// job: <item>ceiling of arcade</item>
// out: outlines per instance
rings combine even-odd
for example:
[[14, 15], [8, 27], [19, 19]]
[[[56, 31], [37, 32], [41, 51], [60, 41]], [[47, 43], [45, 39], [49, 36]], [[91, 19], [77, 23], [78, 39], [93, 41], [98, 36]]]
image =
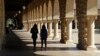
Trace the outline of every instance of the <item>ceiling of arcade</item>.
[[[6, 18], [8, 18], [14, 16], [16, 12], [17, 14], [18, 11], [22, 11], [22, 7], [25, 6], [26, 6], [33, 1], [34, 6], [33, 4], [34, 8], [35, 7], [44, 3], [45, 1], [45, 3], [49, 0], [4, 0], [5, 2], [5, 14]], [[72, 10], [70, 10], [74, 8], [71, 6], [69, 7], [67, 6], [69, 9], [69, 10], [73, 11]], [[72, 5], [72, 3], [70, 4]], [[68, 5], [70, 5], [69, 3]], [[73, 8], [69, 8], [71, 7]], [[54, 9], [56, 9], [55, 7]], [[69, 1], [70, 3], [70, 0]], [[55, 12], [56, 12], [56, 11], [55, 10]], [[68, 12], [69, 12], [69, 11], [68, 10]]]
[[15, 13], [19, 11], [22, 11], [22, 6], [26, 6], [33, 0], [4, 0], [5, 4], [5, 14], [6, 18], [8, 18], [14, 16]]

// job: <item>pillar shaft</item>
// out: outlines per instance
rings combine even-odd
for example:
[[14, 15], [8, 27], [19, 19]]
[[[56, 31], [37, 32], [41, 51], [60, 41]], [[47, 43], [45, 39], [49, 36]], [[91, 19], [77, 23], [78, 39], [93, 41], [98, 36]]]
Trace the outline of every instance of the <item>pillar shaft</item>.
[[26, 24], [26, 31], [29, 31], [29, 22], [28, 17], [29, 17], [28, 13], [29, 13], [28, 9], [26, 9], [26, 13], [25, 18], [26, 16], [25, 20], [27, 21]]
[[88, 38], [89, 42], [89, 45], [94, 45], [94, 23], [94, 22], [90, 24], [92, 25], [88, 25], [91, 27], [88, 28], [89, 32], [89, 40]]
[[25, 30], [27, 30], [27, 21], [25, 24]]
[[66, 18], [68, 19], [67, 22], [67, 29], [68, 37], [67, 42], [72, 42], [72, 38], [71, 40], [72, 36], [72, 20], [74, 19], [70, 18]]
[[48, 25], [48, 32], [50, 38], [52, 35], [52, 22], [49, 22]]
[[[88, 37], [87, 42], [88, 40], [88, 45], [87, 50], [89, 50], [96, 49], [95, 42], [94, 33], [95, 35], [94, 31], [95, 33], [94, 26], [95, 28], [94, 22], [95, 24], [95, 17], [91, 16], [93, 17], [88, 17], [89, 21], [88, 19]], [[93, 49], [91, 49], [91, 48], [92, 48]]]
[[30, 29], [33, 27], [32, 21], [31, 24]]
[[41, 23], [39, 21], [38, 26], [38, 31], [40, 34], [41, 27]]
[[59, 0], [60, 13], [61, 26], [61, 38], [60, 42], [62, 43], [66, 43], [66, 42], [68, 38], [66, 28], [67, 30], [67, 24], [65, 14], [66, 16], [66, 0]]
[[26, 15], [27, 12], [25, 8], [23, 12], [23, 17], [24, 29], [27, 30], [27, 13]]
[[[22, 29], [26, 30], [26, 22], [23, 22], [24, 28]], [[17, 25], [17, 27], [18, 27], [18, 26]]]
[[[30, 10], [30, 25], [31, 23], [30, 28], [31, 29], [33, 25], [32, 24], [32, 20], [33, 16], [32, 11], [32, 7]], [[30, 7], [31, 7], [31, 6], [30, 5]]]
[[86, 18], [87, 12], [87, 0], [76, 0], [76, 17], [78, 21], [78, 43], [77, 48], [79, 49], [86, 50], [87, 46], [86, 37], [87, 39], [87, 20], [86, 22], [87, 16]]
[[58, 38], [58, 22], [54, 22], [54, 35], [53, 39]]

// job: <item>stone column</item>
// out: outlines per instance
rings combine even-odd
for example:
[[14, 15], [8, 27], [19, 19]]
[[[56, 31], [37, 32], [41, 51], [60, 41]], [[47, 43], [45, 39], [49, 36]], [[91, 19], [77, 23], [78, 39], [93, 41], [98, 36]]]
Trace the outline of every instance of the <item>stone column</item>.
[[68, 39], [66, 43], [71, 43], [72, 41], [71, 36], [72, 38], [72, 20], [74, 19], [70, 18], [67, 18], [67, 29]]
[[32, 28], [33, 24], [32, 25], [33, 21], [33, 14], [32, 5], [31, 8], [31, 27], [29, 28]]
[[[25, 24], [24, 20], [21, 21], [23, 21], [22, 25], [23, 23], [23, 30], [25, 30]], [[18, 27], [18, 26], [17, 25], [17, 27]]]
[[29, 19], [28, 21], [29, 13], [28, 15], [29, 11], [27, 7], [26, 12], [26, 18], [27, 24], [26, 22], [27, 28], [26, 26], [26, 31], [29, 31]]
[[27, 30], [27, 10], [25, 8], [23, 11], [23, 16], [24, 28], [26, 32]]
[[0, 0], [0, 51], [2, 49], [2, 45], [4, 42], [4, 38], [5, 26], [5, 20], [4, 15], [5, 17], [4, 12], [4, 0]]
[[77, 48], [79, 49], [86, 50], [87, 48], [87, 43], [86, 38], [87, 40], [87, 16], [86, 18], [87, 12], [87, 0], [76, 0], [76, 17], [78, 21], [78, 43]]
[[38, 36], [40, 40], [40, 36], [41, 26], [41, 22], [37, 22], [38, 32]]
[[60, 13], [61, 26], [61, 38], [60, 42], [62, 43], [66, 43], [66, 42], [68, 38], [66, 28], [67, 30], [67, 24], [65, 14], [66, 16], [66, 0], [59, 0]]
[[32, 17], [33, 15], [32, 19], [33, 21], [32, 20], [32, 25], [34, 25], [34, 18], [35, 20], [34, 15], [34, 6], [32, 9]]
[[27, 21], [25, 24], [25, 30], [27, 31], [28, 26], [27, 25]]
[[40, 32], [37, 33], [40, 33], [41, 27], [41, 23], [39, 22], [37, 23], [38, 27], [38, 31]]
[[32, 26], [32, 11], [31, 8], [29, 12], [31, 13], [29, 13], [30, 17], [29, 22], [30, 20], [29, 32], [31, 30]]
[[28, 5], [27, 7], [27, 21], [28, 25], [27, 23], [28, 28], [27, 31], [31, 30], [30, 29], [30, 9]]
[[54, 35], [53, 39], [59, 38], [58, 37], [58, 22], [54, 22]]
[[88, 19], [88, 36], [87, 40], [88, 44], [87, 50], [96, 50], [95, 41], [94, 35], [95, 33], [94, 34], [95, 30], [94, 27], [95, 29], [95, 23], [94, 25], [96, 17], [97, 16], [89, 16], [87, 17]]
[[43, 22], [40, 22], [40, 29], [42, 29]]
[[30, 30], [33, 26], [32, 21], [31, 20], [31, 25]]
[[49, 22], [48, 25], [48, 31], [49, 37], [52, 37], [52, 22]]

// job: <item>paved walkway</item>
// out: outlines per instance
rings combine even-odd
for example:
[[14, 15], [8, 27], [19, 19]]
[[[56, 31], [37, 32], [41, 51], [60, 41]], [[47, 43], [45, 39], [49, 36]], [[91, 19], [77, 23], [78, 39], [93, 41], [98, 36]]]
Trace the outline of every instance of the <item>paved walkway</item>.
[[[10, 33], [12, 34], [7, 34], [5, 38], [6, 38], [5, 41], [6, 41], [6, 45], [4, 45], [4, 49], [0, 52], [0, 56], [100, 56], [100, 36], [99, 38], [100, 34], [99, 31], [96, 31], [95, 37], [96, 41], [96, 45], [98, 49], [99, 50], [93, 51], [88, 51], [82, 50], [78, 50], [76, 47], [78, 37], [77, 36], [77, 30], [73, 30], [73, 32], [72, 39], [74, 44], [63, 44], [59, 43], [60, 37], [56, 39], [52, 40], [52, 39], [50, 36], [48, 39], [48, 43], [47, 47], [48, 45], [47, 49], [41, 49], [41, 47], [40, 42], [41, 44], [40, 39], [39, 37], [37, 41], [37, 47], [35, 51], [33, 48], [31, 36], [32, 35], [28, 32], [26, 32], [22, 30], [13, 30], [15, 31]], [[59, 34], [60, 36], [60, 33]]]

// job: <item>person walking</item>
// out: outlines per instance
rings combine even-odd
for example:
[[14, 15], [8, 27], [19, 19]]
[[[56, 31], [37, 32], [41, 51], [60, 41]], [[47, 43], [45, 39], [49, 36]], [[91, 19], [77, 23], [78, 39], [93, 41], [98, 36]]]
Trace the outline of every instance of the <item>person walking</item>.
[[43, 48], [43, 42], [45, 45], [45, 49], [47, 46], [47, 37], [48, 35], [47, 30], [45, 26], [46, 25], [43, 25], [40, 33], [41, 39], [41, 48]]
[[35, 23], [33, 27], [32, 27], [30, 32], [32, 33], [32, 37], [33, 41], [34, 49], [36, 48], [36, 42], [38, 35], [37, 37], [38, 32], [37, 25]]

